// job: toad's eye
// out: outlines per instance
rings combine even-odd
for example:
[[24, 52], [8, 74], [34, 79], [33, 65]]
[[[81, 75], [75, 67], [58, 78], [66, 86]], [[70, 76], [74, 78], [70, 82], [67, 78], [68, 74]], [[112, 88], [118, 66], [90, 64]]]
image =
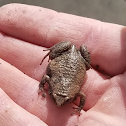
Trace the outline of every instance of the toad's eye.
[[65, 97], [65, 102], [68, 102], [70, 100], [69, 97]]

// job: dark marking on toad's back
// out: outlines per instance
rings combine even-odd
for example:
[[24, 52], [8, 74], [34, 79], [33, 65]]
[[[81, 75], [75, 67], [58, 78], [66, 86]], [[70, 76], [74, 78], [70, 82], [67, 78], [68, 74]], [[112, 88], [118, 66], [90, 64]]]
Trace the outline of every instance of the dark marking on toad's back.
[[42, 63], [45, 58], [49, 55], [49, 59], [51, 60], [48, 66], [46, 71], [46, 75], [43, 76], [41, 81], [39, 85], [39, 94], [42, 90], [42, 96], [44, 97], [46, 96], [44, 90], [44, 84], [47, 82], [49, 86], [49, 93], [51, 97], [55, 104], [59, 107], [65, 105], [66, 103], [74, 101], [77, 97], [80, 97], [80, 102], [79, 107], [73, 109], [77, 109], [76, 110], [73, 114], [79, 111], [79, 116], [80, 114], [81, 109], [82, 110], [85, 103], [85, 99], [86, 97], [84, 93], [80, 91], [82, 84], [83, 84], [86, 72], [86, 70], [90, 69], [91, 65], [90, 64], [90, 54], [87, 50], [87, 48], [83, 45], [80, 46], [80, 49], [77, 49], [76, 46], [69, 42], [61, 42], [56, 44], [55, 45], [48, 49], [46, 49], [50, 51], [47, 54], [43, 59], [41, 63]]

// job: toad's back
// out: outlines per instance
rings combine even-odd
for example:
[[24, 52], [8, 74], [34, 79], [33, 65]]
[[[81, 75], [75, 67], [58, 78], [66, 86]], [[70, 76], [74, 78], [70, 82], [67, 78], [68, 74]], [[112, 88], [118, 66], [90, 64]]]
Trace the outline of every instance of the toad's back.
[[43, 76], [39, 85], [39, 94], [42, 90], [42, 96], [45, 97], [44, 86], [46, 82], [48, 83], [49, 87], [49, 93], [52, 99], [57, 106], [60, 107], [64, 105], [69, 102], [71, 102], [77, 98], [78, 97], [80, 97], [80, 101], [79, 106], [74, 109], [76, 109], [75, 112], [71, 113], [73, 114], [78, 112], [80, 116], [80, 112], [83, 108], [85, 103], [86, 95], [80, 90], [83, 83], [86, 72], [86, 70], [90, 69], [91, 65], [90, 64], [90, 54], [87, 49], [84, 45], [81, 45], [79, 49], [76, 48], [72, 43], [68, 42], [61, 42], [56, 44], [50, 48], [48, 48], [49, 52], [44, 56], [41, 62], [42, 63], [44, 59], [45, 59], [48, 55], [50, 60], [51, 60], [47, 68], [47, 74]]
[[57, 94], [61, 94], [65, 96], [70, 95], [74, 95], [78, 93], [79, 92], [84, 80], [85, 72], [86, 74], [86, 69], [84, 61], [84, 59], [81, 55], [80, 53], [74, 45], [72, 45], [71, 49], [67, 51], [58, 57], [57, 57], [50, 62], [48, 67], [47, 70], [47, 75], [49, 75], [51, 80], [50, 79], [50, 84], [49, 84], [51, 91], [55, 92]]

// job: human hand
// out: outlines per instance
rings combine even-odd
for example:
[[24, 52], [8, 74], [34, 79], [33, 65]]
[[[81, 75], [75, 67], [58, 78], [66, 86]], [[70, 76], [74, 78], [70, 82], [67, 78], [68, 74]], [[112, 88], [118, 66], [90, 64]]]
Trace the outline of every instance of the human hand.
[[[101, 22], [96, 20], [85, 18], [57, 12], [39, 7], [17, 4], [9, 4], [11, 5], [6, 5], [0, 8], [0, 32], [1, 30], [0, 39], [0, 87], [0, 125], [5, 126], [13, 125], [14, 126], [30, 125], [39, 126], [45, 125], [58, 126], [72, 126], [76, 125], [81, 126], [81, 125], [88, 126], [122, 126], [126, 125], [126, 80], [126, 55], [126, 28], [123, 26]], [[73, 111], [72, 107], [79, 104], [79, 99], [72, 103], [59, 108], [53, 103], [49, 95], [47, 94], [45, 99], [38, 95], [39, 86], [39, 82], [45, 73], [46, 67], [48, 64], [48, 59], [45, 59], [41, 66], [40, 62], [47, 52], [43, 52], [43, 49], [49, 47], [61, 41], [70, 41], [79, 47], [82, 44], [86, 45], [91, 55], [92, 68], [100, 67], [96, 69], [91, 69], [87, 71], [87, 77], [81, 90], [86, 94], [86, 103], [82, 112], [81, 110], [81, 116], [76, 115], [70, 116]]]

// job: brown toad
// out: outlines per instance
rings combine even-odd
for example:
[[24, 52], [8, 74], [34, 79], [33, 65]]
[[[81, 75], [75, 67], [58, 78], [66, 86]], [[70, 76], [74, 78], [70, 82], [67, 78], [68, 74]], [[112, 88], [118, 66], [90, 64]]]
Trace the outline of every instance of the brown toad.
[[44, 86], [45, 83], [47, 82], [49, 86], [49, 95], [50, 95], [54, 102], [58, 107], [62, 106], [67, 103], [70, 102], [74, 101], [79, 95], [80, 98], [80, 102], [79, 107], [75, 108], [77, 110], [73, 113], [79, 112], [79, 116], [80, 114], [81, 109], [82, 110], [85, 103], [85, 99], [86, 97], [84, 93], [80, 91], [82, 84], [83, 84], [86, 72], [86, 70], [90, 69], [91, 65], [90, 64], [90, 54], [87, 50], [87, 48], [83, 45], [80, 46], [80, 49], [77, 49], [76, 46], [69, 42], [61, 42], [56, 44], [50, 48], [48, 48], [49, 52], [46, 54], [41, 63], [41, 65], [43, 61], [49, 54], [49, 59], [51, 60], [48, 66], [46, 71], [46, 75], [43, 76], [41, 81], [39, 85], [39, 94], [42, 90], [42, 96], [45, 97]]

